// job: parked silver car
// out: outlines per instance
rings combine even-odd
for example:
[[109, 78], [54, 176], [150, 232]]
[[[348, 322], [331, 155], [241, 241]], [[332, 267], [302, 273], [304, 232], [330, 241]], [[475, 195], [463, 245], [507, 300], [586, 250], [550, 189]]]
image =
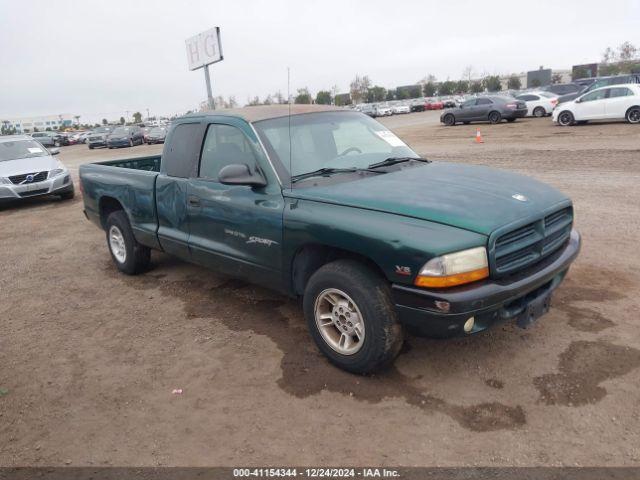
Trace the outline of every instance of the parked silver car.
[[0, 202], [38, 196], [54, 194], [66, 199], [74, 198], [74, 187], [70, 174], [65, 166], [52, 156], [59, 154], [59, 150], [55, 148], [48, 150], [41, 144], [29, 136], [25, 135], [15, 135], [11, 136], [0, 137]]

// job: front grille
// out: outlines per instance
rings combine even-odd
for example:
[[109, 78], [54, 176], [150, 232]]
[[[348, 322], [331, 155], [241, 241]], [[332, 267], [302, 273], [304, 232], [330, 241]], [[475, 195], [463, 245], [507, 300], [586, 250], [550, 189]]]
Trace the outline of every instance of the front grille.
[[[20, 175], [10, 176], [9, 178], [12, 183], [17, 185], [22, 184], [27, 184], [40, 182], [46, 180], [48, 175], [47, 170], [42, 172], [37, 172], [24, 174]], [[27, 181], [27, 177], [32, 176], [34, 177], [31, 181]]]
[[20, 196], [24, 198], [25, 197], [29, 197], [48, 193], [48, 189], [40, 189], [38, 190], [33, 190], [19, 193]]
[[101, 141], [104, 139], [101, 137], [89, 137], [89, 141]]
[[570, 236], [573, 219], [572, 207], [567, 207], [550, 214], [536, 221], [520, 227], [501, 235], [495, 239], [493, 250], [493, 265], [494, 273], [501, 276], [523, 269], [545, 258], [564, 244]]

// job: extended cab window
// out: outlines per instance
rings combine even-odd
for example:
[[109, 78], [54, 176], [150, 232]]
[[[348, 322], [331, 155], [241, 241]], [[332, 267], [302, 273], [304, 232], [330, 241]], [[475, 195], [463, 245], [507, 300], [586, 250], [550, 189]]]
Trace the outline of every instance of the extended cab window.
[[223, 167], [232, 164], [245, 164], [252, 168], [257, 162], [251, 146], [244, 134], [237, 128], [233, 126], [221, 124], [210, 124], [207, 130], [200, 161], [199, 177], [215, 180], [217, 181], [219, 172]]
[[617, 87], [615, 88], [611, 88], [609, 98], [620, 97], [629, 96], [633, 95], [633, 93], [629, 88], [623, 87]]

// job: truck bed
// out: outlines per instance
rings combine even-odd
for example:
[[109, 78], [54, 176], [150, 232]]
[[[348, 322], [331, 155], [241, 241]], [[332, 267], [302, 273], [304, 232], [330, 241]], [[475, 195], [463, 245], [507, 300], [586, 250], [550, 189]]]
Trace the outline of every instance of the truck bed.
[[84, 198], [86, 217], [101, 227], [105, 226], [101, 223], [105, 220], [103, 213], [113, 205], [120, 204], [130, 218], [134, 235], [139, 242], [150, 247], [159, 247], [157, 235], [158, 225], [155, 192], [156, 180], [160, 170], [161, 155], [117, 160], [113, 160], [81, 165], [79, 171], [81, 187]]

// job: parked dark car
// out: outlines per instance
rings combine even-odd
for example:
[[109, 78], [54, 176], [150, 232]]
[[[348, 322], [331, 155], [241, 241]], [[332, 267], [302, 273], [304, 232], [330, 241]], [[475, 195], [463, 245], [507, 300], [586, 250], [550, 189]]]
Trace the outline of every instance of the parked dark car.
[[164, 143], [167, 133], [167, 127], [156, 127], [152, 129], [147, 135], [146, 142], [149, 144]]
[[446, 125], [451, 126], [461, 122], [467, 124], [473, 121], [488, 121], [494, 124], [500, 123], [503, 119], [512, 122], [519, 118], [525, 117], [528, 111], [526, 103], [509, 97], [493, 96], [485, 96], [467, 100], [459, 107], [447, 110], [440, 116], [440, 121]]
[[595, 89], [611, 85], [615, 85], [636, 83], [640, 83], [640, 74], [629, 74], [627, 75], [620, 75], [604, 77], [598, 77], [590, 79], [582, 79], [576, 82], [578, 83], [586, 80], [591, 82], [586, 87], [580, 91], [561, 96], [558, 100], [558, 104], [574, 100], [579, 96]]
[[135, 145], [142, 145], [144, 142], [144, 132], [139, 126], [122, 126], [116, 128], [107, 138], [106, 142], [108, 148], [127, 147], [132, 147]]
[[579, 92], [586, 87], [577, 83], [567, 83], [565, 84], [555, 84], [546, 86], [541, 89], [558, 95], [565, 95]]
[[33, 139], [38, 141], [42, 146], [47, 147], [54, 147], [60, 145], [56, 138], [57, 135], [52, 132], [35, 132], [30, 135]]
[[116, 127], [107, 125], [107, 126], [98, 127], [92, 131], [87, 140], [89, 149], [93, 149], [97, 147], [107, 147], [107, 138]]

